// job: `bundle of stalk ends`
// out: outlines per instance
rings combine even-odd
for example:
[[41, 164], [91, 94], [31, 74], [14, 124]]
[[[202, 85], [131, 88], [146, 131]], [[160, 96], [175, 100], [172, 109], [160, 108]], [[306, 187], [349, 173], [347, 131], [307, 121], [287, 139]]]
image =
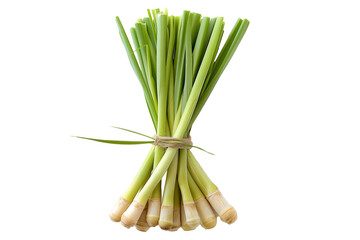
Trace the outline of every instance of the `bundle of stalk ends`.
[[[145, 99], [157, 136], [165, 136], [181, 140], [176, 140], [176, 147], [171, 145], [153, 144], [138, 172], [129, 187], [115, 205], [110, 216], [113, 221], [121, 221], [122, 225], [128, 228], [134, 226], [141, 231], [146, 231], [151, 227], [159, 226], [165, 230], [176, 231], [181, 227], [185, 230], [194, 230], [199, 224], [206, 229], [213, 228], [217, 222], [217, 215], [223, 221], [231, 225], [237, 218], [236, 210], [226, 200], [217, 187], [210, 179], [198, 162], [190, 149], [189, 144], [182, 144], [182, 139], [189, 140], [189, 136], [192, 126], [238, 46], [249, 24], [248, 20], [238, 19], [220, 51], [218, 51], [223, 34], [224, 24], [222, 17], [211, 18], [187, 11], [183, 12], [182, 16], [170, 16], [167, 11], [156, 9], [148, 12], [146, 17], [138, 19], [135, 24], [130, 30], [134, 48], [131, 45], [119, 18], [116, 19], [121, 39], [124, 45], [132, 67], [143, 89]], [[162, 186], [161, 181], [166, 172], [166, 183]]]

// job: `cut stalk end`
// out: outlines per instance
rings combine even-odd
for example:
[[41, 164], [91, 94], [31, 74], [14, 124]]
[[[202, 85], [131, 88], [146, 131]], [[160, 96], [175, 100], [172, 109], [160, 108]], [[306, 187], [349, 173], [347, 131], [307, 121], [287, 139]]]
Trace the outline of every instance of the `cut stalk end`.
[[196, 229], [192, 227], [191, 226], [187, 225], [186, 221], [186, 217], [183, 204], [181, 204], [181, 226], [184, 231], [190, 231]]
[[200, 218], [196, 208], [196, 206], [194, 202], [185, 202], [187, 203], [183, 203], [184, 208], [185, 222], [187, 224], [184, 224], [190, 228], [195, 229], [200, 223]]
[[201, 197], [195, 201], [195, 204], [199, 214], [201, 223], [201, 226], [206, 229], [210, 229], [216, 226], [217, 222], [217, 218], [212, 209], [209, 203], [205, 198], [206, 197]]
[[123, 214], [127, 209], [130, 205], [132, 203], [128, 201], [121, 197], [120, 198], [114, 206], [109, 216], [110, 216], [110, 219], [116, 222], [118, 222], [120, 221]]
[[146, 204], [145, 208], [142, 213], [138, 221], [135, 226], [138, 231], [147, 232], [150, 227], [146, 220], [147, 210], [147, 206]]
[[144, 209], [144, 206], [141, 204], [135, 201], [133, 201], [129, 207], [123, 214], [121, 218], [121, 223], [124, 227], [129, 228], [135, 226], [135, 225], [138, 221]]
[[150, 226], [153, 227], [157, 226], [159, 221], [160, 216], [161, 200], [162, 199], [157, 198], [153, 198], [148, 200], [148, 210], [146, 218], [147, 221]]
[[206, 197], [209, 202], [219, 216], [222, 221], [227, 223], [230, 224], [234, 223], [237, 219], [237, 213], [235, 209], [229, 204], [219, 190], [216, 190], [216, 191], [210, 194]]
[[174, 211], [174, 207], [170, 205], [162, 205], [161, 207], [159, 224], [160, 228], [161, 228], [164, 230], [169, 230], [171, 229], [173, 225]]
[[169, 230], [170, 231], [177, 231], [181, 226], [181, 211], [179, 207], [175, 208], [174, 207], [173, 216], [173, 224]]

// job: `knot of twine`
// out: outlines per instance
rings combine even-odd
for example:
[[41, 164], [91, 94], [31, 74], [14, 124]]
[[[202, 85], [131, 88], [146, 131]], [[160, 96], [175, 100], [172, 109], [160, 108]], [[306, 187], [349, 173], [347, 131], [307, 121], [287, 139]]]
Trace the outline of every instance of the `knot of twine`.
[[154, 141], [153, 145], [154, 145], [166, 148], [170, 148], [187, 149], [191, 149], [193, 144], [190, 136], [186, 138], [175, 138], [171, 137], [154, 135]]

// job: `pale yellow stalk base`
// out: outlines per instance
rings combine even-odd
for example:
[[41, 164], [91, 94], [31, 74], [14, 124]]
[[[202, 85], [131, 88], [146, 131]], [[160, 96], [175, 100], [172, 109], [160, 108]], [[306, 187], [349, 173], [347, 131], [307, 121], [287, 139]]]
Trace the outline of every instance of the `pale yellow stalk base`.
[[147, 221], [150, 226], [153, 227], [157, 226], [159, 221], [160, 216], [161, 200], [162, 199], [157, 198], [153, 198], [148, 200], [148, 210], [146, 218]]
[[228, 203], [219, 190], [216, 190], [216, 191], [210, 194], [206, 197], [209, 202], [219, 216], [222, 221], [227, 223], [230, 224], [234, 223], [237, 219], [237, 213], [235, 209]]
[[170, 231], [177, 231], [181, 226], [181, 212], [180, 208], [174, 208], [173, 215], [173, 224], [169, 230]]
[[191, 227], [196, 228], [200, 223], [200, 219], [196, 206], [194, 202], [185, 202], [187, 203], [183, 203], [184, 207], [184, 210], [186, 218], [186, 224]]
[[109, 216], [110, 216], [111, 220], [116, 221], [114, 222], [119, 222], [121, 219], [122, 214], [126, 211], [129, 206], [130, 206], [131, 202], [128, 201], [121, 197], [120, 198], [114, 206]]
[[121, 223], [124, 227], [129, 228], [135, 226], [135, 225], [138, 221], [144, 209], [144, 206], [141, 204], [135, 201], [133, 201], [129, 207], [123, 214], [121, 218]]
[[190, 231], [196, 229], [194, 228], [193, 228], [187, 225], [186, 222], [186, 218], [183, 204], [181, 204], [181, 226], [184, 231]]
[[185, 202], [187, 203], [183, 203], [181, 207], [181, 217], [182, 227], [184, 231], [194, 230], [200, 223], [200, 218], [199, 216], [194, 202]]
[[170, 230], [173, 225], [174, 210], [173, 206], [167, 205], [162, 205], [161, 207], [159, 224], [160, 228], [164, 230]]
[[148, 231], [148, 230], [150, 227], [147, 222], [146, 220], [147, 210], [147, 204], [141, 215], [138, 221], [135, 226], [137, 230], [144, 232]]
[[206, 197], [201, 197], [195, 201], [195, 204], [199, 214], [201, 223], [201, 226], [206, 229], [210, 229], [216, 226], [217, 222], [217, 218], [212, 209], [209, 203], [205, 198]]

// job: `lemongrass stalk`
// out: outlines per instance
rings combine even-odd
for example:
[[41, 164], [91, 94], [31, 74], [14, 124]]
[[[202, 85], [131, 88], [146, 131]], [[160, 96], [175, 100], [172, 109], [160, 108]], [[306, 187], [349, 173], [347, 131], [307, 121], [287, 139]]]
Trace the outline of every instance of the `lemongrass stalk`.
[[206, 34], [208, 30], [209, 26], [210, 18], [208, 17], [204, 17], [201, 22], [200, 28], [198, 34], [194, 48], [193, 53], [193, 75], [197, 75], [196, 74], [198, 70], [204, 53], [206, 48], [205, 39], [206, 41]]
[[142, 26], [145, 25], [145, 24], [137, 22], [135, 25], [135, 28], [132, 28], [130, 29], [136, 51], [141, 68], [143, 71], [144, 78], [146, 79], [148, 75], [148, 70], [146, 67], [145, 63], [147, 62], [146, 55], [146, 51], [145, 47], [146, 45], [142, 30]]
[[150, 57], [149, 48], [147, 44], [146, 47], [146, 64], [145, 66], [147, 70], [147, 77], [149, 86], [153, 99], [156, 111], [157, 113], [158, 111], [157, 92], [156, 89], [156, 83], [153, 77], [152, 70], [151, 61]]
[[175, 182], [174, 197], [174, 204], [173, 221], [173, 226], [168, 230], [173, 231], [177, 231], [181, 226], [181, 205], [180, 207], [181, 201], [181, 195], [179, 186], [177, 181]]
[[193, 154], [189, 150], [188, 159], [188, 168], [190, 173], [194, 180], [206, 197], [206, 198], [216, 212], [220, 217], [221, 220], [229, 224], [235, 222], [237, 218], [237, 213], [233, 206], [230, 205], [221, 193], [216, 186], [210, 179], [195, 158]]
[[160, 215], [159, 226], [163, 229], [168, 230], [173, 226], [174, 208], [174, 201], [175, 187], [177, 174], [178, 162], [178, 154], [176, 154], [174, 159], [171, 164], [167, 172], [166, 180], [164, 189], [163, 200], [162, 202]]
[[188, 163], [187, 167], [193, 179], [196, 183], [205, 196], [217, 190], [218, 190], [217, 186], [213, 183], [196, 159], [191, 150], [189, 151], [188, 152]]
[[183, 111], [186, 105], [186, 103], [190, 94], [193, 83], [192, 66], [192, 53], [191, 32], [191, 27], [193, 20], [193, 14], [190, 14], [188, 21], [187, 28], [186, 26], [185, 41], [185, 78], [182, 96], [182, 111]]
[[[221, 34], [223, 18], [222, 17], [218, 17], [215, 24], [214, 29], [204, 56], [204, 59], [201, 65], [191, 92], [189, 98], [187, 102], [178, 126], [173, 137], [178, 138], [183, 138], [185, 135], [190, 121], [201, 91], [202, 86], [205, 80], [207, 72], [209, 68], [212, 58], [215, 53], [215, 49], [220, 35]], [[129, 226], [132, 224], [136, 223], [140, 215], [137, 211], [142, 211], [142, 209], [137, 209], [139, 205], [144, 207], [145, 204], [156, 186], [160, 181], [163, 176], [171, 163], [178, 149], [168, 148], [163, 157], [144, 187], [138, 194], [133, 202], [128, 209], [123, 215], [121, 221], [125, 225]]]
[[166, 77], [168, 84], [168, 105], [167, 114], [169, 126], [169, 133], [170, 135], [172, 133], [175, 114], [174, 101], [173, 102], [174, 96], [174, 82], [173, 61], [173, 57], [175, 41], [175, 29], [174, 16], [169, 16], [169, 41], [167, 50], [166, 63]]
[[152, 38], [151, 34], [152, 35], [150, 19], [146, 17], [142, 19], [144, 24], [145, 24], [146, 35], [148, 39], [148, 42], [154, 50], [155, 52], [156, 50], [156, 42], [153, 42]]
[[122, 215], [127, 209], [133, 200], [135, 196], [141, 187], [143, 185], [144, 185], [148, 178], [148, 176], [151, 171], [153, 165], [154, 157], [154, 151], [155, 147], [153, 145], [137, 173], [133, 180], [126, 191], [114, 206], [110, 214], [110, 218], [114, 221], [120, 221]]
[[191, 42], [192, 48], [194, 45], [199, 31], [200, 25], [201, 14], [197, 13], [193, 13], [193, 17], [191, 25]]
[[209, 27], [206, 35], [205, 44], [206, 48], [208, 46], [210, 39], [211, 36], [214, 29], [215, 24], [216, 20], [216, 18], [211, 18], [209, 23]]
[[[136, 23], [135, 26], [135, 28], [139, 43], [140, 47], [141, 54], [144, 63], [147, 61], [146, 56], [146, 50], [145, 46], [148, 46], [149, 48], [150, 56], [151, 62], [150, 60], [151, 71], [154, 75], [155, 79], [156, 77], [156, 71], [155, 73], [156, 66], [156, 62], [155, 52], [154, 50], [152, 51], [153, 48], [151, 43], [148, 37], [145, 25], [144, 23]], [[149, 71], [148, 69], [145, 70]]]
[[182, 199], [186, 220], [186, 224], [190, 227], [195, 229], [200, 223], [200, 219], [189, 187], [187, 173], [187, 150], [185, 149], [180, 149], [179, 152], [180, 152], [179, 157], [178, 177], [178, 181], [181, 192]]
[[135, 51], [137, 55], [138, 63], [139, 61], [141, 71], [143, 75], [143, 78], [146, 79], [146, 72], [143, 59], [141, 54], [139, 42], [136, 32], [136, 29], [132, 27], [131, 29], [130, 27], [130, 32], [133, 40], [134, 48], [135, 46]]
[[175, 16], [174, 20], [175, 32], [176, 36], [174, 37], [177, 39], [179, 31], [180, 17], [181, 16]]
[[[166, 68], [164, 67], [166, 63], [166, 40], [167, 20], [167, 16], [161, 14], [157, 20], [158, 25], [157, 30], [157, 88], [157, 92], [159, 97], [158, 108], [158, 121], [157, 136], [166, 136], [166, 129], [167, 121], [166, 116], [168, 85], [166, 77]], [[152, 194], [149, 204], [147, 217], [147, 221], [150, 226], [156, 226], [158, 223], [160, 215], [161, 197], [161, 182], [159, 181]], [[154, 170], [158, 164], [163, 156], [164, 152], [164, 148], [159, 146], [155, 146]]]
[[212, 209], [209, 203], [206, 199], [201, 191], [193, 179], [190, 173], [188, 173], [188, 180], [190, 189], [197, 209], [200, 217], [202, 227], [206, 229], [210, 229], [216, 226], [217, 220], [217, 218]]
[[154, 22], [155, 32], [156, 34], [157, 32], [157, 26], [158, 28], [157, 20], [158, 16], [157, 16], [160, 12], [160, 10], [158, 9], [153, 9], [151, 10]]
[[152, 64], [154, 77], [156, 78], [156, 49], [152, 43], [150, 39], [150, 37], [146, 28], [145, 24], [144, 24], [141, 26], [142, 28], [143, 35], [145, 39], [145, 43], [149, 48], [151, 61]]
[[152, 98], [150, 90], [142, 75], [142, 73], [139, 66], [127, 36], [125, 31], [119, 18], [120, 17], [116, 17], [116, 21], [119, 31], [119, 33], [126, 51], [131, 65], [139, 81], [142, 86], [144, 93], [145, 99], [148, 106], [151, 117], [155, 128], [157, 128], [157, 116], [153, 99]]
[[194, 180], [191, 174], [187, 168], [188, 173], [187, 174], [188, 182], [191, 193], [193, 197], [194, 202], [195, 201], [203, 197], [204, 197], [204, 195]]
[[[181, 119], [181, 110], [183, 110], [179, 107], [176, 113], [173, 125], [173, 128], [172, 135], [174, 135], [177, 128]], [[181, 100], [182, 102], [182, 97]]]
[[[158, 109], [157, 108], [157, 99], [156, 84], [153, 78], [152, 69], [149, 50], [149, 46], [148, 44], [144, 44], [144, 40], [141, 27], [136, 28], [138, 29], [132, 28], [130, 29], [131, 33], [138, 58], [144, 78], [145, 80], [146, 78], [152, 97], [156, 113], [157, 113]], [[138, 37], [138, 33], [142, 41], [141, 42], [142, 46], [140, 47], [139, 39]], [[140, 22], [138, 25], [141, 26]]]
[[144, 16], [143, 21], [146, 25], [146, 29], [148, 33], [151, 43], [155, 48], [156, 43], [154, 40], [154, 38], [151, 25], [150, 19], [149, 17], [145, 17]]
[[150, 23], [149, 30], [150, 34], [149, 34], [152, 40], [155, 47], [156, 47], [156, 44], [157, 40], [155, 28], [153, 19], [151, 14], [150, 9], [147, 9], [149, 19]]
[[174, 130], [175, 114], [175, 108], [173, 98], [174, 100], [174, 79], [173, 70], [173, 66], [171, 63], [170, 70], [169, 86], [168, 97], [168, 105], [167, 115], [169, 126], [169, 132], [171, 135]]
[[[174, 205], [174, 194], [175, 186], [177, 183], [176, 179], [177, 175], [178, 161], [178, 154], [176, 154], [168, 170], [166, 179], [164, 192], [163, 197], [163, 201], [160, 214], [160, 219], [159, 224], [162, 229], [173, 229]], [[175, 29], [174, 16], [169, 17], [170, 32], [169, 45], [167, 57], [166, 72], [166, 77], [169, 81], [168, 112], [168, 120], [171, 132], [169, 133], [173, 134], [172, 130], [176, 129], [181, 116], [181, 112], [179, 112], [176, 122], [175, 123], [174, 100], [174, 87], [173, 64], [172, 57], [174, 49], [175, 39]]]
[[[214, 55], [212, 60], [211, 63], [209, 70], [208, 75], [204, 83], [203, 88], [203, 89], [207, 89], [206, 88], [209, 82], [210, 77], [214, 64], [216, 56], [217, 55]], [[216, 51], [217, 53], [220, 45], [220, 44], [224, 31], [223, 29], [222, 31], [222, 32], [216, 47]], [[224, 28], [224, 23], [222, 27], [223, 28]], [[203, 91], [202, 92], [203, 94]]]
[[180, 35], [182, 20], [182, 16], [176, 16], [175, 19], [175, 25], [176, 41], [174, 59], [174, 73], [178, 72], [177, 71], [177, 64], [179, 57], [179, 53], [180, 39]]
[[188, 184], [187, 169], [187, 150], [185, 149], [180, 149], [179, 152], [179, 156], [178, 175], [178, 181], [181, 192], [182, 200], [184, 202], [193, 202], [193, 200], [191, 192]]
[[226, 55], [230, 48], [241, 25], [241, 24], [243, 21], [242, 19], [238, 18], [231, 31], [220, 52], [218, 56], [214, 65], [215, 65], [214, 67], [216, 68], [216, 65], [220, 62], [221, 62], [225, 59]]

